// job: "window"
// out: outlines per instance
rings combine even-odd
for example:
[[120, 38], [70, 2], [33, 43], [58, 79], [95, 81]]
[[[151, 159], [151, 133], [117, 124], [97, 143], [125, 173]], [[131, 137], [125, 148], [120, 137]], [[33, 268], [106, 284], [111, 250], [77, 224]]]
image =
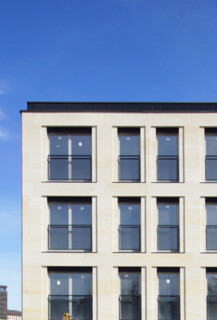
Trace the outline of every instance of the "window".
[[119, 231], [119, 250], [125, 250], [140, 251], [140, 203], [138, 199], [132, 199], [128, 202], [129, 201], [124, 201], [124, 199], [119, 199], [120, 220]]
[[210, 128], [205, 130], [206, 146], [206, 180], [217, 180], [217, 129]]
[[82, 198], [78, 200], [70, 200], [72, 201], [61, 199], [63, 200], [51, 201], [49, 202], [50, 216], [50, 224], [48, 227], [49, 250], [75, 250], [92, 251], [92, 228], [91, 199], [87, 198]]
[[49, 272], [50, 284], [50, 294], [48, 298], [49, 308], [49, 320], [58, 320], [62, 319], [64, 313], [68, 313], [72, 319], [87, 320], [92, 320], [92, 274], [90, 268], [80, 268], [80, 270], [65, 268], [65, 271], [60, 271], [56, 268], [50, 268]]
[[158, 199], [157, 205], [158, 207], [158, 250], [168, 250], [176, 252], [179, 251], [179, 204], [178, 199], [174, 198], [174, 199], [169, 198], [171, 199]]
[[175, 269], [169, 269], [159, 268], [158, 271], [159, 288], [158, 305], [158, 320], [179, 320], [180, 318], [180, 308], [179, 285], [179, 271]]
[[123, 129], [118, 129], [119, 143], [120, 147], [119, 164], [119, 180], [128, 181], [139, 181], [140, 179], [140, 138], [139, 129], [125, 129], [121, 128]]
[[213, 320], [217, 319], [217, 270], [213, 269], [207, 269], [207, 320]]
[[49, 170], [49, 180], [60, 180], [87, 181], [91, 181], [91, 129], [89, 128], [72, 129], [72, 128], [59, 129], [55, 128], [54, 129], [50, 128], [48, 131], [49, 135], [50, 145], [50, 154], [48, 158]]
[[120, 285], [120, 291], [121, 293], [119, 299], [119, 312], [120, 314], [119, 319], [122, 320], [135, 320], [140, 320], [141, 318], [141, 301], [140, 276], [140, 272], [141, 271], [136, 268], [135, 267], [136, 270], [121, 268], [119, 269]]
[[158, 154], [157, 161], [157, 177], [158, 181], [177, 181], [179, 180], [178, 167], [179, 167], [178, 160], [178, 129], [157, 129]]
[[206, 201], [206, 218], [207, 222], [206, 231], [206, 249], [209, 250], [217, 250], [217, 200], [213, 199], [213, 200], [210, 199]]

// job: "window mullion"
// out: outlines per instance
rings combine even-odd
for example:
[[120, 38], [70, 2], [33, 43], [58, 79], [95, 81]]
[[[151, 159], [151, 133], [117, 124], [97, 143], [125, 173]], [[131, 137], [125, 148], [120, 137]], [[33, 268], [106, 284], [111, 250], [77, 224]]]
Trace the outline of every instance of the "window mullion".
[[73, 303], [72, 302], [73, 298], [72, 293], [73, 295], [72, 285], [73, 287], [72, 278], [72, 274], [69, 274], [69, 315], [72, 315], [73, 317], [73, 311], [72, 307]]
[[72, 231], [73, 233], [72, 226], [72, 204], [69, 204], [68, 211], [68, 248], [71, 249], [72, 249]]
[[72, 135], [69, 135], [68, 138], [68, 179], [71, 180], [72, 178]]

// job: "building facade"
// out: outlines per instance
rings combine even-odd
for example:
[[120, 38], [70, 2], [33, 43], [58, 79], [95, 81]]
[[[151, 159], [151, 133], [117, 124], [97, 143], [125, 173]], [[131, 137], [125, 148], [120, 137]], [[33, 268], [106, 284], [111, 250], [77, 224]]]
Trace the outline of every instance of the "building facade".
[[1, 285], [0, 286], [0, 320], [4, 320], [7, 319], [7, 286]]
[[26, 110], [21, 112], [22, 116], [22, 238], [23, 320], [61, 320], [64, 312], [69, 313], [72, 319], [87, 320], [209, 320], [217, 318], [217, 104], [213, 103], [45, 103], [29, 102]]
[[20, 311], [14, 310], [7, 310], [7, 320], [22, 320], [22, 313]]

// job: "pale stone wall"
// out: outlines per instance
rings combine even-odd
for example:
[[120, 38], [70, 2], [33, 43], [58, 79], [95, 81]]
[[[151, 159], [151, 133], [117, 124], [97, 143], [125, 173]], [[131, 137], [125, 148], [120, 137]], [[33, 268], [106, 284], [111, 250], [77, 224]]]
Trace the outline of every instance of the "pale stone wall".
[[[206, 320], [206, 267], [217, 267], [217, 254], [205, 252], [205, 197], [217, 197], [216, 183], [205, 183], [205, 148], [204, 127], [217, 127], [217, 113], [196, 113], [192, 114], [174, 113], [149, 113], [145, 114], [139, 113], [32, 113], [22, 113], [22, 195], [23, 219], [22, 223], [23, 275], [23, 320], [48, 320], [48, 308], [49, 282], [47, 268], [51, 266], [84, 266], [93, 267], [93, 320], [114, 320], [119, 319], [118, 301], [119, 289], [118, 267], [141, 267], [142, 291], [142, 320], [157, 320], [157, 298], [158, 292], [157, 267], [180, 267], [181, 320]], [[47, 239], [48, 211], [47, 198], [53, 196], [84, 196], [93, 197], [93, 253], [47, 252]], [[48, 126], [57, 127], [80, 127], [85, 126], [92, 127], [92, 148], [93, 154], [92, 171], [93, 183], [53, 182], [47, 180], [47, 158], [49, 151], [47, 131]], [[180, 197], [180, 253], [157, 253], [157, 212], [156, 197]], [[118, 239], [117, 230], [119, 215], [117, 197], [141, 197], [141, 253], [118, 253]], [[117, 131], [118, 127], [140, 127], [141, 165], [141, 183], [118, 183], [118, 142]], [[179, 127], [179, 161], [180, 183], [160, 183], [156, 181], [156, 164], [157, 148], [156, 127]]]

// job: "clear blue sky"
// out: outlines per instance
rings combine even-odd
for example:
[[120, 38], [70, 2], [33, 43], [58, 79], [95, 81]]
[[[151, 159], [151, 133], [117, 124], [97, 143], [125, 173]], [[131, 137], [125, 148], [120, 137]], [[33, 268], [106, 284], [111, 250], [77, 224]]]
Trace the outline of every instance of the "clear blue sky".
[[217, 0], [211, 0], [42, 0], [0, 0], [0, 144], [1, 148], [0, 167], [0, 220], [1, 224], [0, 241], [0, 284], [9, 285], [9, 308], [20, 308], [21, 301], [20, 288], [20, 202], [21, 185], [20, 142], [20, 120], [19, 109], [26, 109], [26, 101], [202, 101], [217, 101]]

